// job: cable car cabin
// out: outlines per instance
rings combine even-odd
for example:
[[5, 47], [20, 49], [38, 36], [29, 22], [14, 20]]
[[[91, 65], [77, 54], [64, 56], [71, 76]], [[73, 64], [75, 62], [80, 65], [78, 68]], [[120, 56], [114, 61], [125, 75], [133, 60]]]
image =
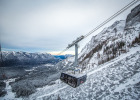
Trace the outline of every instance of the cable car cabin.
[[61, 82], [62, 81], [71, 86], [75, 88], [78, 87], [78, 86], [86, 81], [87, 75], [83, 74], [77, 76], [79, 77], [75, 76], [65, 73], [61, 73], [61, 77], [60, 75]]

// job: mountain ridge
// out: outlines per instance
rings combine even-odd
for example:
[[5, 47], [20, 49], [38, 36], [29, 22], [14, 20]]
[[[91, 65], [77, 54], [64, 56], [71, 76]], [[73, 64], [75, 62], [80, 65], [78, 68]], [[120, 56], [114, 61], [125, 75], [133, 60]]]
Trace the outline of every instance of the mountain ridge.
[[31, 53], [19, 51], [20, 52], [10, 51], [2, 51], [2, 66], [6, 66], [19, 65], [23, 65], [32, 64], [30, 65], [34, 64], [32, 65], [37, 64], [46, 64], [48, 63], [55, 64], [60, 61], [60, 60], [56, 58], [50, 54], [46, 53]]

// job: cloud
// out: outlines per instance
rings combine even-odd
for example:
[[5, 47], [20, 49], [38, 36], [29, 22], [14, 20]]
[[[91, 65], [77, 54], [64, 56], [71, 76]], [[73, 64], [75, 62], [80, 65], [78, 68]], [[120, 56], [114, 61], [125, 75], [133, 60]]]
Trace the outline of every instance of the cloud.
[[[54, 0], [19, 0], [9, 1], [1, 0], [0, 9], [1, 16], [0, 17], [0, 28], [1, 42], [9, 47], [21, 48], [37, 48], [41, 50], [54, 51], [60, 51], [64, 49], [70, 43], [79, 36], [84, 35], [94, 28], [96, 26], [100, 24], [101, 22], [109, 17], [125, 5], [130, 1], [132, 0], [125, 1], [127, 0], [119, 0], [115, 1], [109, 0], [101, 0], [103, 1], [95, 0], [68, 0], [58, 0], [60, 1]], [[84, 46], [89, 40], [90, 39], [87, 40], [82, 42], [82, 46]], [[121, 17], [119, 18], [123, 18], [126, 17], [126, 14]], [[94, 35], [98, 33], [93, 34]]]

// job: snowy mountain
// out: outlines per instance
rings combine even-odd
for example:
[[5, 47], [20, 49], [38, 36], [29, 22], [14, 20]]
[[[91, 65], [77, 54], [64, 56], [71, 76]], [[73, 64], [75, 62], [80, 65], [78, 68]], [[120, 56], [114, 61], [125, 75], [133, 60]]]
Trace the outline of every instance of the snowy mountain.
[[[100, 64], [101, 60], [105, 60], [110, 59], [114, 56], [116, 55], [117, 57], [118, 50], [116, 50], [117, 49], [123, 49], [124, 46], [123, 44], [123, 47], [118, 47], [122, 42], [122, 44], [126, 43], [123, 41], [125, 41], [123, 37], [123, 32], [125, 25], [125, 21], [116, 21], [114, 24], [107, 28], [106, 28], [101, 32], [97, 35], [92, 37], [92, 38], [88, 44], [83, 48], [79, 56], [80, 56], [80, 64], [82, 64], [91, 63], [91, 62], [96, 65]], [[115, 49], [115, 52], [113, 52], [113, 49]], [[115, 54], [115, 55], [112, 54], [116, 53]]]
[[[48, 78], [50, 80], [51, 78], [54, 80], [51, 80], [51, 84], [47, 84], [46, 86], [42, 85], [44, 87], [37, 88], [36, 91], [29, 95], [30, 96], [23, 99], [28, 100], [83, 100], [139, 100], [140, 96], [140, 4], [133, 9], [132, 9], [130, 14], [127, 17], [126, 21], [121, 20], [114, 23], [110, 26], [106, 28], [98, 34], [97, 35], [92, 37], [92, 39], [88, 42], [79, 55], [79, 68], [83, 69], [84, 71], [87, 75], [87, 81], [83, 84], [76, 88], [73, 88], [59, 80], [58, 78], [61, 72], [66, 71], [71, 68], [72, 68], [74, 61], [74, 57], [70, 57], [58, 63], [54, 66], [57, 70], [57, 74], [53, 74], [53, 75], [46, 79], [46, 73], [44, 73], [40, 72], [39, 75], [43, 74], [40, 78], [37, 73], [37, 79], [33, 81], [34, 77], [29, 78], [25, 79], [29, 81], [19, 81], [16, 83], [12, 84], [13, 88], [15, 84], [16, 84], [18, 88], [22, 88], [22, 87], [19, 87], [19, 83], [23, 84], [23, 82], [27, 84], [28, 87], [35, 88], [37, 83], [42, 84], [42, 82], [46, 83]], [[36, 84], [35, 85], [35, 87], [34, 87], [28, 83]], [[42, 81], [38, 80], [43, 76], [43, 80]], [[24, 93], [25, 92], [27, 91], [23, 87]], [[19, 92], [19, 90], [16, 91]]]
[[56, 63], [60, 60], [58, 59], [57, 59], [50, 54], [46, 53], [34, 53], [22, 52], [8, 51], [3, 51], [2, 54], [3, 62], [3, 66], [13, 65], [17, 65], [32, 64], [41, 64], [52, 63]]
[[[31, 99], [40, 100], [54, 100], [58, 99], [67, 100], [121, 100], [119, 99], [124, 100], [124, 99], [131, 100], [138, 100], [140, 97], [140, 14], [140, 5], [138, 5], [138, 6], [134, 8], [128, 16], [126, 21], [120, 20], [122, 21], [117, 21], [111, 25], [112, 26], [106, 28], [97, 35], [92, 37], [92, 38], [88, 44], [84, 47], [79, 55], [79, 61], [80, 61], [79, 65], [80, 67], [85, 69], [88, 77], [86, 82], [80, 86], [76, 88], [73, 88], [68, 85], [67, 85], [59, 80], [56, 80], [54, 85], [48, 86], [48, 85], [38, 89], [37, 92], [29, 96], [28, 99], [33, 100]], [[65, 61], [59, 62], [56, 66], [61, 70], [70, 68], [73, 64], [74, 59], [75, 58], [71, 57], [70, 58], [63, 60]]]
[[80, 64], [84, 65], [91, 64], [94, 66], [102, 64], [108, 61], [117, 57], [123, 53], [125, 53], [129, 51], [129, 47], [130, 48], [138, 44], [140, 44], [140, 5], [137, 6], [137, 7], [133, 9], [129, 15], [127, 16], [127, 20], [125, 21], [121, 20], [114, 23], [109, 27], [106, 28], [101, 32], [95, 36], [94, 35], [88, 44], [84, 47], [79, 55], [80, 56], [79, 61], [80, 59]]

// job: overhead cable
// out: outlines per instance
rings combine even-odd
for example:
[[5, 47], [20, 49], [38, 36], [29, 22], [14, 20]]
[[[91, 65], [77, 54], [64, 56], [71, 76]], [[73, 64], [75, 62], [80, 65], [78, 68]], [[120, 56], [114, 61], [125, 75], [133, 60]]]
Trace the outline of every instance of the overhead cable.
[[[120, 10], [107, 19], [100, 24], [92, 30], [85, 35], [84, 34], [84, 38], [79, 41], [79, 42], [90, 35], [96, 31], [109, 22], [122, 13], [135, 4], [140, 1], [140, 0], [134, 0], [128, 4]], [[58, 54], [59, 55], [63, 53], [64, 52], [70, 48], [67, 48], [65, 49]], [[70, 49], [72, 47], [71, 45]]]

